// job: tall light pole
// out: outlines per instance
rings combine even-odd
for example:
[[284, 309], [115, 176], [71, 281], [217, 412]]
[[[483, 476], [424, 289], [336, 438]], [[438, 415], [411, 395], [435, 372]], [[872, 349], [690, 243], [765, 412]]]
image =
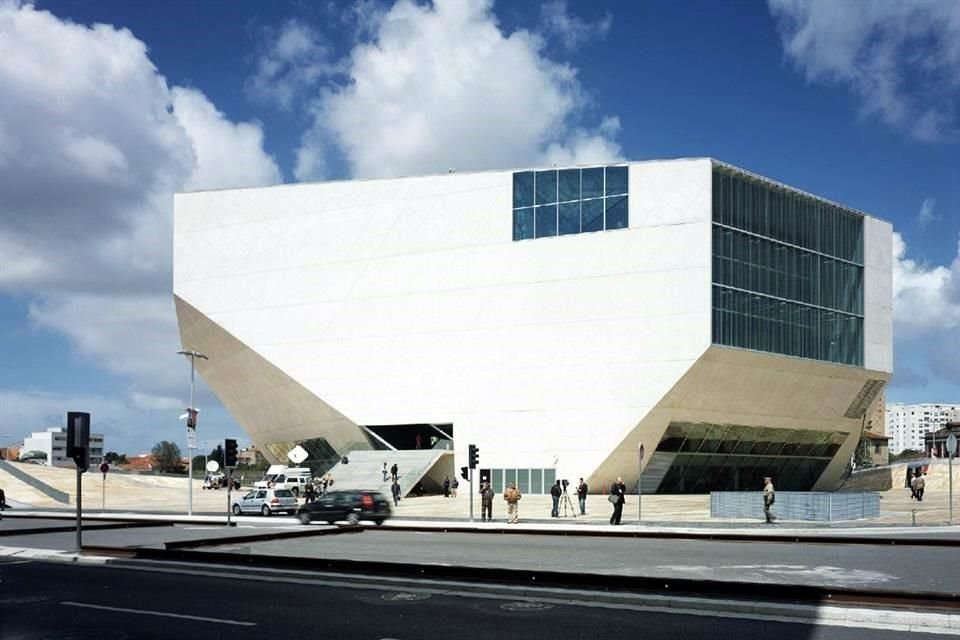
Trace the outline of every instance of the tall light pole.
[[195, 439], [195, 433], [191, 434], [191, 429], [195, 429], [195, 423], [191, 426], [191, 420], [196, 415], [194, 405], [195, 381], [195, 361], [197, 357], [207, 361], [207, 356], [194, 350], [180, 350], [176, 353], [190, 357], [191, 366], [190, 387], [190, 398], [188, 410], [187, 439], [188, 461], [188, 516], [192, 516], [192, 452]]
[[638, 449], [638, 525], [642, 520], [642, 472], [643, 462], [645, 451], [644, 446], [641, 442]]

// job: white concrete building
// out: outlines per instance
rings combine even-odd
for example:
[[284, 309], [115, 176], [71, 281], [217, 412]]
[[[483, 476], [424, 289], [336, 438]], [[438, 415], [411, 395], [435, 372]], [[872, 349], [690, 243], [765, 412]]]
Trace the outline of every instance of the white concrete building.
[[[46, 453], [48, 466], [69, 467], [74, 467], [74, 461], [66, 456], [66, 430], [62, 427], [52, 427], [45, 431], [35, 432], [25, 438], [20, 453], [21, 457], [29, 452], [38, 451]], [[104, 452], [103, 448], [104, 438], [103, 434], [90, 434], [90, 462], [91, 468], [98, 466], [103, 460]]]
[[908, 449], [919, 451], [924, 451], [924, 434], [942, 428], [950, 421], [960, 421], [960, 404], [935, 404], [931, 403], [917, 404], [892, 403], [886, 406], [886, 434], [891, 437], [890, 446], [890, 452], [896, 454]]
[[514, 479], [530, 492], [544, 492], [554, 479], [584, 477], [597, 491], [619, 475], [636, 488], [639, 444], [645, 447], [643, 491], [667, 493], [758, 487], [762, 475], [773, 474], [782, 490], [836, 487], [859, 437], [864, 413], [892, 374], [892, 229], [888, 223], [706, 157], [557, 169], [486, 172], [309, 184], [177, 194], [175, 199], [174, 294], [183, 348], [203, 351], [210, 359], [197, 362], [198, 371], [272, 462], [300, 443], [317, 459], [333, 460], [350, 451], [383, 447], [448, 446], [451, 436], [458, 466], [465, 465], [467, 444], [480, 446], [480, 466], [497, 488]]

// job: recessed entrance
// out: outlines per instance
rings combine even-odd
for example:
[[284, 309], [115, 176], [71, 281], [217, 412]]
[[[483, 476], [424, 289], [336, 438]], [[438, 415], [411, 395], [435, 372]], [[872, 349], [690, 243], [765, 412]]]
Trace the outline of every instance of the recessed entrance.
[[420, 424], [377, 425], [367, 425], [366, 428], [381, 440], [381, 444], [386, 443], [398, 450], [437, 449], [453, 450], [453, 424], [436, 424], [422, 423]]

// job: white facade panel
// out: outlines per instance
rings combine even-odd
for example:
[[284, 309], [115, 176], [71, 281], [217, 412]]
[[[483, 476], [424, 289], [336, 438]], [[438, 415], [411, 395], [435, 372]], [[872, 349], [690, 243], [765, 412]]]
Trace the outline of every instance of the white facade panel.
[[888, 222], [865, 216], [864, 224], [864, 368], [889, 373], [893, 372], [893, 320], [892, 297], [892, 227]]

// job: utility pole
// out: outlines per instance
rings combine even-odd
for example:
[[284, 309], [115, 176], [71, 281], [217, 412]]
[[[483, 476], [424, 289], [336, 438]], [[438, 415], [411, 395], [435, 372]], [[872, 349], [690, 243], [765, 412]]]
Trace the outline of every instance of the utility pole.
[[192, 516], [192, 453], [195, 443], [196, 416], [197, 412], [194, 407], [195, 379], [195, 361], [197, 357], [207, 361], [207, 356], [199, 352], [192, 350], [180, 350], [176, 353], [190, 357], [191, 364], [190, 387], [190, 397], [189, 406], [187, 410], [187, 440], [188, 462], [188, 516]]
[[643, 461], [645, 452], [644, 445], [641, 443], [638, 450], [638, 525], [642, 520], [642, 475]]
[[949, 479], [948, 477], [949, 487], [948, 497], [949, 503], [949, 524], [953, 525], [953, 492], [952, 469], [952, 463], [957, 447], [957, 436], [951, 433], [947, 440], [947, 444], [949, 459], [948, 465], [949, 473]]

